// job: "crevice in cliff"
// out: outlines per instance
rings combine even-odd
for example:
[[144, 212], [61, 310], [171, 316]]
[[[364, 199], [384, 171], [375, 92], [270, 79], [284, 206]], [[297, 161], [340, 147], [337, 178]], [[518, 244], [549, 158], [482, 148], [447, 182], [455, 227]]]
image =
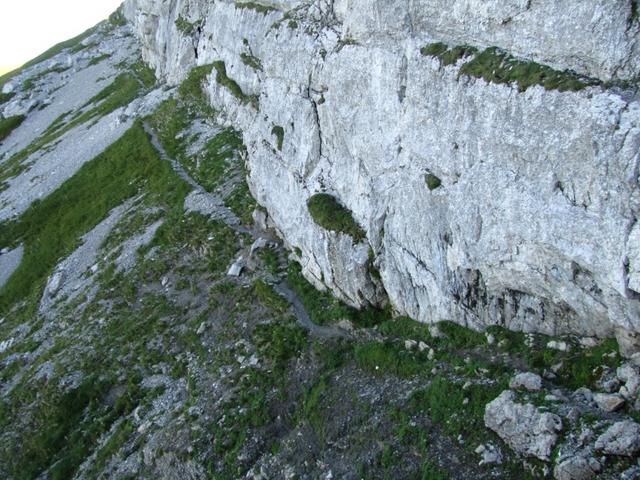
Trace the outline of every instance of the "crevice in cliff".
[[416, 266], [428, 273], [429, 273], [431, 277], [435, 280], [437, 280], [435, 273], [428, 267], [424, 261], [417, 257], [414, 253], [409, 250], [393, 237], [387, 234], [384, 240], [388, 239], [392, 243], [402, 250], [404, 254], [411, 258], [416, 264]]
[[404, 55], [401, 60], [399, 79], [398, 99], [401, 104], [404, 102], [406, 95], [407, 85], [408, 65], [408, 61], [406, 55]]
[[[317, 157], [307, 164], [305, 169], [304, 176], [308, 176], [316, 167], [320, 162], [324, 154], [323, 136], [321, 122], [319, 112], [319, 103], [315, 100], [314, 95], [318, 93], [312, 87], [312, 73], [309, 73], [307, 86], [305, 94], [306, 98], [310, 102], [312, 110], [313, 120], [315, 124], [315, 129], [317, 137], [318, 147]], [[324, 98], [322, 95], [321, 99], [324, 104]]]

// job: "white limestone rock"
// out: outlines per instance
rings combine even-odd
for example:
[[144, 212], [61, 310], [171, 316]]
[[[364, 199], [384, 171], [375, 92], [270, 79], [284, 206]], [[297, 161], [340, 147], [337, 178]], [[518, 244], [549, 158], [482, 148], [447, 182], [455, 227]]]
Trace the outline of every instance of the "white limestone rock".
[[542, 387], [542, 378], [538, 375], [534, 373], [530, 372], [524, 372], [516, 375], [510, 382], [509, 387], [512, 389], [516, 389], [523, 388], [530, 391], [539, 391]]
[[536, 457], [542, 460], [548, 460], [558, 437], [558, 432], [562, 431], [562, 420], [557, 415], [547, 412], [541, 414], [533, 404], [520, 404], [515, 402], [515, 392], [506, 389], [494, 400], [486, 405], [484, 420], [486, 426], [497, 433], [507, 444], [517, 452], [529, 456]]
[[227, 275], [229, 276], [238, 277], [240, 276], [245, 266], [245, 260], [243, 256], [240, 256], [231, 266], [228, 271]]
[[640, 373], [639, 368], [628, 363], [619, 367], [616, 372], [616, 375], [619, 380], [624, 383], [623, 390], [621, 388], [620, 392], [622, 396], [628, 399], [633, 399], [638, 397], [638, 392], [640, 388]]
[[632, 421], [626, 420], [615, 423], [604, 432], [596, 441], [595, 448], [606, 454], [625, 456], [633, 456], [640, 452], [640, 425]]
[[479, 463], [480, 466], [484, 465], [497, 464], [501, 464], [503, 460], [502, 453], [499, 448], [491, 444], [486, 445], [482, 444], [476, 448], [475, 453], [481, 455], [481, 460]]
[[573, 457], [565, 460], [556, 465], [554, 469], [554, 478], [557, 480], [590, 480], [596, 477], [600, 469], [599, 463], [593, 458], [586, 458], [578, 456]]
[[593, 394], [593, 399], [600, 409], [606, 412], [613, 412], [618, 410], [622, 408], [625, 404], [625, 400], [622, 396], [615, 394], [599, 393]]

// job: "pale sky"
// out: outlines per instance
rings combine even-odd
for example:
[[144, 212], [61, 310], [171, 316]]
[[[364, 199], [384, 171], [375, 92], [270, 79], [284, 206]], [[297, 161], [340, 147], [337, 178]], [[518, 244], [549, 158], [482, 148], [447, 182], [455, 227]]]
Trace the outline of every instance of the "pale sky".
[[2, 5], [0, 9], [0, 74], [19, 66], [43, 52], [55, 44], [68, 39], [77, 35], [106, 18], [121, 4], [123, 0], [2, 0]]

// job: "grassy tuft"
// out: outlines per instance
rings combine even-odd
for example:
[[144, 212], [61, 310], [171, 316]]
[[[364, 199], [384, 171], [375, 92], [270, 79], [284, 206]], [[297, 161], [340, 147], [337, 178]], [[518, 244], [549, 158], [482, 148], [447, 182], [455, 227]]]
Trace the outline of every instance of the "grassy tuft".
[[275, 125], [272, 129], [272, 135], [275, 135], [277, 139], [277, 144], [278, 150], [282, 150], [284, 139], [284, 128], [278, 125]]
[[241, 9], [249, 9], [261, 13], [265, 15], [269, 13], [277, 10], [276, 8], [269, 6], [263, 5], [259, 3], [251, 1], [249, 2], [244, 2], [236, 1], [235, 4], [236, 8]]
[[452, 65], [456, 63], [461, 59], [477, 53], [477, 48], [465, 45], [457, 46], [450, 48], [444, 43], [439, 42], [427, 45], [420, 50], [421, 54], [425, 56], [432, 56], [438, 58], [444, 66]]
[[6, 94], [0, 92], [0, 105], [7, 102], [13, 98], [16, 94], [15, 92], [6, 93]]
[[429, 364], [427, 360], [427, 352], [417, 353], [406, 350], [402, 344], [388, 341], [383, 343], [373, 341], [356, 347], [355, 350], [355, 356], [356, 364], [361, 368], [377, 374], [391, 374], [396, 376], [405, 378], [425, 373]]
[[124, 14], [124, 8], [121, 4], [108, 18], [109, 23], [114, 27], [124, 26], [128, 23]]
[[364, 230], [357, 224], [353, 217], [351, 212], [338, 202], [334, 196], [327, 194], [314, 194], [307, 202], [309, 212], [316, 224], [327, 230], [344, 233], [352, 237], [355, 243], [358, 243], [366, 237]]
[[7, 138], [10, 134], [15, 129], [22, 124], [26, 117], [22, 115], [5, 118], [0, 117], [0, 142]]
[[428, 188], [432, 191], [440, 187], [441, 185], [441, 179], [431, 173], [430, 173], [426, 175], [425, 180], [426, 183]]
[[446, 44], [439, 42], [433, 43], [422, 47], [420, 51], [423, 56], [433, 56], [438, 57], [444, 53], [448, 50], [448, 46]]
[[252, 68], [257, 71], [262, 71], [263, 69], [261, 62], [258, 58], [253, 55], [249, 53], [245, 53], [243, 52], [240, 56], [243, 63], [251, 68]]
[[188, 36], [192, 35], [196, 28], [196, 24], [191, 22], [190, 22], [180, 15], [175, 21], [176, 28], [185, 35]]
[[266, 283], [262, 280], [256, 280], [253, 285], [253, 289], [256, 296], [261, 302], [272, 309], [277, 312], [283, 312], [287, 310], [288, 306], [288, 302], [274, 291], [272, 286]]
[[88, 66], [91, 66], [96, 65], [105, 60], [109, 58], [110, 58], [111, 55], [107, 53], [108, 54], [99, 55], [95, 57], [94, 57], [89, 61]]

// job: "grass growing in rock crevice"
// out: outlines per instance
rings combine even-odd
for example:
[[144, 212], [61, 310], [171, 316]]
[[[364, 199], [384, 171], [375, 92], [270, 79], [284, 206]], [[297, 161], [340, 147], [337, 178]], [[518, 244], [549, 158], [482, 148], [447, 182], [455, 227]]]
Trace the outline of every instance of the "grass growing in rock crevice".
[[601, 84], [598, 80], [586, 78], [570, 71], [559, 71], [547, 66], [530, 61], [519, 60], [494, 47], [485, 50], [463, 65], [460, 70], [460, 74], [483, 79], [490, 83], [516, 83], [520, 92], [526, 91], [529, 87], [537, 85], [542, 86], [547, 90], [570, 91], [578, 91], [592, 85]]
[[444, 66], [455, 64], [459, 60], [477, 53], [477, 48], [465, 45], [457, 46], [450, 48], [445, 44], [439, 42], [437, 43], [430, 44], [420, 49], [421, 54], [425, 56], [432, 56], [438, 58]]
[[364, 230], [356, 223], [351, 212], [345, 207], [333, 196], [328, 194], [320, 193], [310, 197], [307, 202], [307, 206], [310, 214], [316, 224], [327, 230], [343, 233], [352, 237], [354, 242], [358, 243], [366, 237]]
[[260, 60], [252, 54], [244, 52], [240, 54], [241, 59], [244, 64], [257, 71], [262, 71], [263, 69], [262, 65]]
[[144, 191], [167, 197], [183, 197], [188, 189], [166, 162], [162, 162], [151, 145], [141, 125], [137, 123], [116, 142], [93, 160], [85, 164], [78, 172], [44, 200], [37, 201], [16, 220], [2, 226], [0, 230], [0, 246], [14, 246], [22, 242], [25, 246], [24, 260], [0, 292], [0, 312], [4, 312], [17, 301], [27, 296], [32, 289], [40, 289], [47, 276], [58, 261], [77, 247], [79, 238], [106, 217], [110, 210], [135, 195]]

